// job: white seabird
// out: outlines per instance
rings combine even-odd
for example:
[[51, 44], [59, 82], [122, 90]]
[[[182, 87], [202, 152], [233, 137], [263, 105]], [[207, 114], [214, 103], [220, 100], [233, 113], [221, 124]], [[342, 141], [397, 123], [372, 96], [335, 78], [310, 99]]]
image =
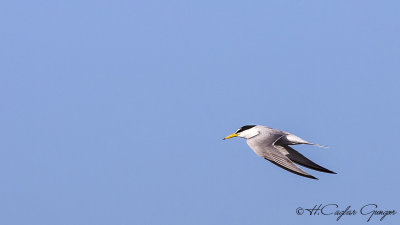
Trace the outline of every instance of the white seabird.
[[327, 148], [323, 146], [306, 141], [290, 133], [259, 125], [247, 125], [240, 128], [234, 133], [224, 138], [223, 140], [235, 137], [239, 137], [247, 139], [247, 143], [252, 150], [258, 155], [280, 167], [293, 173], [308, 178], [317, 179], [317, 178], [309, 174], [295, 165], [295, 163], [308, 168], [318, 171], [328, 173], [337, 174], [313, 162], [289, 146], [290, 145], [304, 144]]

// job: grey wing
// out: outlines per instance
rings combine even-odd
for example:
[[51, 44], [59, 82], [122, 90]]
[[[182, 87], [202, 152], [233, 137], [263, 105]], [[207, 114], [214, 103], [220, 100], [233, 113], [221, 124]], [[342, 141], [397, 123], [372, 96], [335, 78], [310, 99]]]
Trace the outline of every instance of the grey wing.
[[271, 146], [265, 147], [264, 146], [266, 155], [265, 153], [263, 156], [266, 160], [268, 160], [278, 166], [288, 171], [298, 175], [303, 176], [308, 178], [317, 179], [317, 178], [309, 174], [301, 169], [297, 166], [286, 156], [279, 151], [274, 145], [269, 145]]
[[292, 161], [295, 163], [300, 165], [317, 171], [329, 173], [336, 174], [336, 173], [325, 168], [317, 164], [310, 160], [300, 153], [295, 150], [289, 146], [285, 145], [275, 145], [275, 146], [278, 150]]

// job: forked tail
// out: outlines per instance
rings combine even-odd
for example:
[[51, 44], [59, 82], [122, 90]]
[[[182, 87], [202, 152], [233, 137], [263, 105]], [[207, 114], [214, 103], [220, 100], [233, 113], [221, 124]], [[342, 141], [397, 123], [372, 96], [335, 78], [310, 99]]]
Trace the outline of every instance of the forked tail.
[[321, 145], [313, 143], [307, 143], [308, 145], [312, 145], [323, 148], [328, 148], [328, 146]]

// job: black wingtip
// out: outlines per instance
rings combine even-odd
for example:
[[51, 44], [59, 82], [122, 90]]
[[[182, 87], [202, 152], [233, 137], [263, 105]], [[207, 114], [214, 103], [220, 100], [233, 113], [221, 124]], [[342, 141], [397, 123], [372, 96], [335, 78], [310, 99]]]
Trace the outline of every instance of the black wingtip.
[[334, 172], [315, 163], [300, 153], [294, 149], [287, 145], [282, 145], [282, 147], [286, 149], [289, 153], [290, 154], [286, 155], [290, 160], [297, 164], [305, 167], [311, 169], [321, 172], [329, 173], [332, 174], [336, 174], [336, 172]]
[[323, 172], [332, 174], [336, 174], [338, 173], [334, 172], [322, 167], [320, 167], [324, 169], [323, 170], [319, 170], [314, 168], [308, 167], [311, 169], [318, 170], [316, 171]]
[[302, 174], [300, 173], [296, 173], [291, 171], [291, 172], [304, 177], [316, 180], [320, 180], [319, 179], [313, 176], [308, 174], [309, 175]]
[[319, 180], [319, 179], [315, 177], [310, 175], [311, 176], [304, 176], [311, 179]]
[[312, 179], [318, 180], [319, 179], [307, 173], [306, 174], [300, 173], [285, 167], [274, 161], [270, 160], [266, 158], [263, 159], [265, 159], [276, 165], [281, 168], [297, 175]]

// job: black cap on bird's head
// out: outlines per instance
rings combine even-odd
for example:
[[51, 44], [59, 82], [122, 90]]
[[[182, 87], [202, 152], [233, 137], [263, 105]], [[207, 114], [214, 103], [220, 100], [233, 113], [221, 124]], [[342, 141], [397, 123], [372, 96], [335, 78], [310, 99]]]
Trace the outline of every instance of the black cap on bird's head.
[[244, 126], [243, 126], [236, 131], [235, 133], [237, 134], [241, 132], [249, 129], [256, 126], [257, 125], [246, 125]]
[[228, 139], [233, 137], [237, 137], [239, 134], [240, 133], [251, 128], [255, 127], [257, 125], [247, 125], [243, 126], [240, 128], [234, 133], [224, 138], [223, 140]]

